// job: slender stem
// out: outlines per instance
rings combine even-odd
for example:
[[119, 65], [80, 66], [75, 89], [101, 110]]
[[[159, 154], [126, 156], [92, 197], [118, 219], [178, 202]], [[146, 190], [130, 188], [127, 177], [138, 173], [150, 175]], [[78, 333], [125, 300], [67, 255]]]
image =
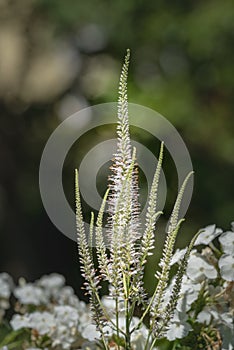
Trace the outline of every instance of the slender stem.
[[131, 348], [131, 341], [130, 324], [129, 299], [129, 280], [125, 273], [123, 273], [124, 284], [125, 288], [125, 301], [124, 299], [125, 308], [125, 344], [126, 342], [125, 346], [126, 350], [130, 350]]
[[130, 332], [130, 328], [129, 311], [129, 304], [128, 300], [125, 300], [125, 310], [126, 326], [126, 333], [125, 337], [126, 341], [126, 350], [130, 350], [131, 348], [130, 335], [131, 337]]
[[[117, 335], [117, 339], [119, 339], [119, 305], [118, 298], [117, 296], [115, 300], [116, 314], [116, 325], [117, 331], [116, 329]], [[119, 350], [119, 345], [117, 345], [117, 349]]]
[[148, 333], [147, 339], [145, 345], [144, 350], [148, 350], [148, 347], [150, 335], [150, 330]]
[[153, 341], [149, 350], [153, 350], [154, 346], [156, 342], [157, 338], [156, 337]]
[[[120, 329], [119, 328], [118, 326], [117, 328], [118, 320], [116, 324], [112, 321], [106, 311], [104, 305], [103, 307], [103, 303], [102, 303], [98, 294], [99, 293], [95, 293], [96, 299], [97, 297], [98, 302], [101, 307], [105, 317], [106, 317], [107, 321], [111, 323], [111, 324], [115, 330], [120, 332], [124, 335], [126, 334]], [[118, 297], [117, 299], [117, 307], [118, 305]]]
[[140, 319], [137, 325], [133, 328], [131, 332], [133, 332], [139, 328], [148, 312], [149, 312], [150, 308], [151, 307], [155, 297], [156, 295], [157, 289], [156, 287], [153, 295], [148, 305]]
[[105, 350], [108, 350], [108, 344], [107, 346], [106, 341], [103, 333], [101, 332], [102, 339]]

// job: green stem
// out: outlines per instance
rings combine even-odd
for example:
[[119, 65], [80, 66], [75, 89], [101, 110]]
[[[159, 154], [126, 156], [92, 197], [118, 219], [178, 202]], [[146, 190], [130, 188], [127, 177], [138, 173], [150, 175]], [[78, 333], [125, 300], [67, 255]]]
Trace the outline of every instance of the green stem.
[[130, 321], [129, 316], [130, 318], [129, 311], [129, 302], [127, 298], [125, 301], [125, 307], [126, 323], [126, 337], [125, 335], [126, 343], [126, 350], [130, 350], [131, 346], [130, 341]]
[[151, 350], [153, 350], [155, 344], [157, 339], [155, 338], [152, 343], [150, 349]]
[[[106, 311], [104, 305], [103, 307], [103, 303], [102, 303], [98, 294], [98, 293], [95, 292], [95, 295], [98, 301], [99, 305], [100, 305], [105, 317], [106, 318], [109, 323], [110, 321], [110, 323], [117, 332], [121, 332], [124, 336], [126, 334], [120, 329], [119, 328], [117, 325], [118, 325], [118, 321], [117, 320], [116, 324], [112, 321]], [[117, 309], [118, 307], [118, 296], [117, 298]], [[118, 313], [118, 308], [117, 310], [117, 315]], [[116, 319], [118, 320], [118, 316]]]
[[146, 309], [140, 319], [137, 325], [132, 329], [131, 333], [138, 329], [141, 325], [144, 319], [148, 313], [150, 309], [150, 307], [151, 307], [157, 292], [157, 288], [156, 288], [152, 297], [149, 304], [148, 305]]
[[148, 335], [144, 349], [144, 350], [148, 350], [148, 347], [150, 335], [150, 331], [149, 330]]
[[[116, 330], [117, 338], [119, 341], [119, 330], [120, 332], [119, 325], [119, 303], [118, 298], [117, 296], [115, 300], [116, 316]], [[117, 344], [117, 349], [119, 350], [119, 344]]]
[[129, 280], [125, 274], [123, 274], [125, 290], [125, 301], [124, 299], [125, 307], [125, 323], [126, 327], [125, 332], [126, 330], [125, 337], [125, 346], [126, 350], [131, 350], [131, 341], [130, 324], [129, 299]]

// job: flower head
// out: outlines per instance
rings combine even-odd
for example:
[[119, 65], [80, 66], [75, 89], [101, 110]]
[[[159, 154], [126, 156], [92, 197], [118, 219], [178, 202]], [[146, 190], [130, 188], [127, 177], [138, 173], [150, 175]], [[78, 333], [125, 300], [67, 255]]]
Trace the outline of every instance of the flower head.
[[43, 290], [39, 287], [33, 285], [33, 284], [30, 283], [25, 285], [17, 287], [14, 291], [14, 294], [17, 299], [19, 299], [20, 303], [27, 305], [31, 304], [32, 305], [38, 305], [45, 304], [48, 302], [48, 298]]
[[234, 257], [233, 255], [223, 254], [219, 260], [218, 264], [220, 269], [220, 273], [223, 279], [227, 281], [234, 281]]
[[224, 232], [219, 238], [220, 244], [221, 242], [222, 249], [224, 253], [234, 255], [234, 232], [232, 231], [226, 231], [228, 232]]
[[190, 279], [194, 281], [201, 281], [205, 279], [206, 278], [211, 279], [215, 279], [217, 276], [217, 272], [214, 266], [213, 266], [205, 261], [201, 256], [197, 255], [191, 255], [188, 262], [187, 270], [187, 274]]
[[30, 324], [29, 318], [28, 315], [21, 315], [15, 314], [12, 318], [10, 322], [11, 326], [12, 326], [13, 330], [18, 330], [22, 328], [29, 328]]
[[200, 233], [196, 240], [194, 246], [202, 244], [206, 245], [208, 244], [223, 232], [220, 228], [216, 228], [216, 226], [214, 225], [210, 225], [203, 229], [203, 232]]

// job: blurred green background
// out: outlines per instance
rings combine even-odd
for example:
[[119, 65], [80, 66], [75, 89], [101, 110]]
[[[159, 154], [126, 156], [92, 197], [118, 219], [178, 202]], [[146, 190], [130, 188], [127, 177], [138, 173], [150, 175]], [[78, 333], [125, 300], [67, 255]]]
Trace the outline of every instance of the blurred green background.
[[[54, 271], [64, 274], [68, 282], [80, 293], [81, 283], [75, 244], [56, 230], [45, 213], [40, 197], [38, 181], [38, 172], [41, 154], [48, 138], [55, 128], [68, 116], [84, 107], [98, 103], [116, 101], [119, 75], [126, 48], [130, 48], [132, 53], [129, 80], [129, 100], [156, 110], [167, 118], [178, 130], [186, 143], [192, 159], [196, 175], [193, 199], [177, 245], [184, 246], [196, 230], [213, 222], [227, 230], [234, 217], [234, 121], [233, 117], [234, 103], [234, 2], [230, 0], [221, 1], [215, 0], [200, 1], [186, 0], [153, 1], [133, 0], [124, 1], [96, 0], [77, 1], [73, 0], [24, 0], [18, 1], [0, 0], [0, 160], [1, 164], [0, 179], [0, 270], [9, 272], [16, 278], [23, 276], [30, 280]], [[73, 170], [80, 154], [74, 149], [64, 167], [64, 184], [69, 201], [73, 201]], [[165, 210], [167, 217], [176, 194], [176, 172], [169, 167], [166, 172], [169, 184], [168, 205]], [[155, 151], [155, 140], [135, 130], [135, 137], [144, 141], [147, 147]], [[87, 136], [86, 143], [100, 140], [100, 131]], [[162, 239], [158, 240], [156, 252], [160, 252]], [[152, 270], [155, 260], [151, 260], [148, 272]], [[80, 153], [85, 155], [85, 147]], [[163, 239], [163, 229], [159, 236]], [[148, 283], [149, 291], [153, 287]]]

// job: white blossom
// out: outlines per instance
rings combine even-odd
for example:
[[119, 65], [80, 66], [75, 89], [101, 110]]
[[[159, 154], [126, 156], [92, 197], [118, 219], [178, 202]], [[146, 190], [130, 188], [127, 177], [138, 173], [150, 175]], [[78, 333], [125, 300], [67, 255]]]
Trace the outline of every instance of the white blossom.
[[14, 291], [14, 294], [17, 299], [19, 299], [20, 303], [27, 305], [29, 304], [36, 305], [46, 304], [48, 301], [48, 299], [44, 291], [39, 287], [32, 285], [34, 284], [29, 283], [28, 284], [21, 286], [17, 287]]
[[51, 274], [42, 276], [37, 282], [37, 285], [44, 288], [47, 293], [49, 293], [52, 295], [58, 291], [63, 287], [65, 283], [65, 279], [62, 275], [54, 273]]
[[188, 262], [187, 271], [187, 275], [191, 280], [200, 282], [206, 278], [211, 279], [215, 279], [217, 276], [217, 272], [214, 266], [208, 263], [201, 257], [197, 255], [191, 255]]
[[37, 330], [40, 335], [49, 334], [51, 333], [56, 326], [55, 316], [50, 313], [45, 311], [46, 312], [34, 312], [29, 315], [29, 320], [30, 324], [29, 328], [32, 328]]
[[219, 238], [219, 240], [221, 244], [223, 252], [227, 254], [234, 255], [234, 232], [232, 231], [226, 231], [228, 232], [224, 232]]
[[14, 314], [10, 322], [11, 326], [12, 326], [13, 330], [17, 330], [23, 328], [29, 328], [30, 326], [30, 321], [28, 315], [24, 315]]
[[77, 326], [79, 316], [77, 310], [77, 309], [67, 305], [56, 306], [54, 309], [54, 314], [56, 318], [57, 322], [58, 322], [67, 326], [68, 327], [72, 327]]
[[94, 324], [90, 324], [88, 325], [83, 329], [82, 333], [82, 337], [90, 341], [93, 341], [100, 338], [100, 332], [99, 332]]
[[180, 339], [185, 337], [189, 332], [192, 328], [188, 322], [186, 322], [188, 318], [187, 314], [176, 311], [174, 316], [168, 329], [166, 333], [166, 338], [171, 341], [176, 339]]
[[216, 320], [220, 319], [219, 318], [219, 316], [218, 312], [209, 306], [205, 306], [202, 311], [198, 314], [197, 319], [198, 322], [201, 323], [209, 324], [212, 318]]
[[83, 306], [82, 302], [79, 301], [78, 297], [74, 294], [74, 290], [69, 286], [64, 286], [66, 287], [62, 287], [60, 290], [54, 291], [53, 296], [56, 301], [59, 305], [69, 305], [75, 307], [80, 310], [82, 307]]
[[196, 240], [194, 246], [202, 244], [207, 245], [218, 236], [223, 232], [222, 229], [218, 228], [216, 228], [216, 225], [209, 225], [203, 229], [204, 231], [200, 233]]
[[220, 273], [223, 279], [227, 281], [234, 281], [234, 255], [231, 255], [225, 254], [221, 256], [218, 263], [220, 269]]
[[171, 260], [170, 266], [171, 265], [173, 265], [181, 260], [184, 256], [186, 252], [187, 248], [183, 248], [185, 249], [177, 249], [174, 254]]
[[63, 349], [70, 349], [71, 347], [71, 345], [75, 340], [76, 329], [74, 328], [69, 328], [68, 326], [64, 325], [60, 324], [62, 325], [57, 325], [54, 331], [51, 336], [52, 340], [53, 340], [52, 347], [54, 347], [58, 345], [61, 345]]

